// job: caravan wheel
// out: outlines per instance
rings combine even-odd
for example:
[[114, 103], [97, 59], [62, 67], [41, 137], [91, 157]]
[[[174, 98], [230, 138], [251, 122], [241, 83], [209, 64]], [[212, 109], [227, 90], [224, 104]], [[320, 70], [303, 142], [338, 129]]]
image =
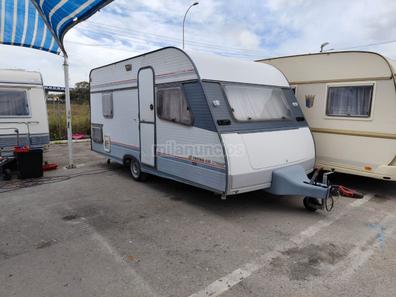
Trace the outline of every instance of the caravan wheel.
[[130, 172], [133, 179], [137, 181], [143, 181], [147, 180], [147, 174], [142, 172], [141, 169], [140, 163], [138, 160], [134, 159], [133, 159], [129, 161], [130, 167]]

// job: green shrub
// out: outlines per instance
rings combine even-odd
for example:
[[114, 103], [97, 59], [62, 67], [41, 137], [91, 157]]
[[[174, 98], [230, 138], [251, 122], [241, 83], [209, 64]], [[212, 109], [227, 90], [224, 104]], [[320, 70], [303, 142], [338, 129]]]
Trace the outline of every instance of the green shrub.
[[[50, 140], [62, 140], [67, 139], [66, 118], [65, 109], [65, 105], [61, 103], [47, 103], [50, 135]], [[87, 135], [90, 135], [90, 109], [89, 104], [85, 103], [86, 104], [72, 104], [71, 108], [72, 110], [72, 129], [73, 133], [79, 133]]]

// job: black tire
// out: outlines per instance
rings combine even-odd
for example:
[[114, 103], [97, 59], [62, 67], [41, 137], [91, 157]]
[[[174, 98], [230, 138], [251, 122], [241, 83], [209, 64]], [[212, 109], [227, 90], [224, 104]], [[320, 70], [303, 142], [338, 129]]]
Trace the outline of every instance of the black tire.
[[135, 159], [131, 159], [128, 163], [129, 163], [129, 170], [131, 175], [134, 180], [142, 182], [147, 180], [148, 176], [147, 174], [141, 171], [140, 161], [139, 163], [139, 161]]
[[312, 212], [314, 212], [322, 207], [321, 206], [321, 205], [317, 199], [312, 197], [305, 197], [303, 201], [304, 207], [308, 210]]

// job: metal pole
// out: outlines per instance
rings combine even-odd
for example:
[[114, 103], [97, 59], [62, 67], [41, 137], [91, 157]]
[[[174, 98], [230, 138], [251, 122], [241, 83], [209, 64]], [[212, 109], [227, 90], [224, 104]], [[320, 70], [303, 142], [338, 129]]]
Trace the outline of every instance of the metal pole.
[[182, 32], [182, 47], [184, 50], [185, 46], [185, 23], [186, 17], [190, 9], [194, 6], [198, 5], [200, 3], [198, 2], [194, 2], [194, 3], [190, 5], [188, 9], [186, 11], [183, 19]]
[[320, 53], [322, 53], [323, 52], [325, 47], [331, 43], [327, 42], [324, 42], [326, 43], [321, 44], [320, 49]]
[[70, 169], [75, 168], [75, 166], [73, 162], [73, 158], [72, 137], [72, 133], [71, 112], [70, 96], [69, 79], [69, 68], [68, 59], [66, 55], [64, 57], [64, 65], [63, 63], [64, 68], [65, 88], [65, 100], [66, 110], [67, 130], [68, 150], [68, 154], [69, 162], [67, 168]]

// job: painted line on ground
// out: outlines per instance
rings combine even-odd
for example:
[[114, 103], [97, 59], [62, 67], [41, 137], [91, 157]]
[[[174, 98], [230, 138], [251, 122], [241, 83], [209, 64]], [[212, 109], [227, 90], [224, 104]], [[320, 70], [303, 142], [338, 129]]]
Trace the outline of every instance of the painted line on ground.
[[[143, 278], [126, 262], [124, 257], [118, 253], [118, 251], [109, 243], [107, 239], [103, 236], [91, 225], [89, 223], [85, 217], [80, 217], [77, 221], [72, 221], [66, 222], [70, 224], [83, 226], [83, 227], [87, 232], [88, 237], [90, 233], [90, 239], [96, 242], [102, 250], [113, 258], [115, 262], [121, 265], [131, 278], [131, 282], [134, 282], [136, 296], [149, 297], [157, 297], [159, 296]], [[64, 205], [65, 209], [74, 214], [74, 208], [68, 205]]]
[[106, 239], [100, 234], [94, 230], [90, 238], [99, 243], [103, 250], [113, 257], [116, 262], [123, 266], [124, 270], [128, 273], [131, 279], [131, 282], [133, 282], [136, 296], [153, 297], [159, 297], [154, 291], [142, 277], [134, 270], [116, 250], [116, 249], [112, 247]]
[[125, 262], [125, 260], [109, 243], [102, 235], [95, 231], [90, 235], [93, 240], [99, 243], [103, 250], [113, 257], [116, 262], [123, 266], [125, 270], [131, 278], [131, 282], [133, 282], [136, 296], [153, 297], [159, 297], [154, 291], [147, 283], [129, 264]]
[[298, 235], [291, 237], [287, 243], [280, 245], [273, 250], [263, 255], [252, 262], [248, 263], [215, 281], [202, 290], [189, 296], [190, 297], [214, 297], [222, 294], [231, 289], [231, 288], [261, 269], [268, 265], [271, 260], [281, 255], [281, 252], [288, 249], [296, 246], [300, 246], [308, 239], [312, 237], [324, 228], [328, 227], [352, 210], [362, 206], [373, 198], [373, 195], [367, 195], [363, 198], [355, 201], [347, 205], [344, 210], [338, 213], [319, 221], [315, 224], [302, 231]]
[[[372, 236], [365, 241], [360, 243], [355, 246], [344, 260], [336, 264], [333, 270], [332, 269], [332, 274], [336, 275], [335, 279], [338, 281], [340, 280], [347, 281], [358, 269], [360, 267], [365, 264], [374, 253], [376, 249], [384, 248], [383, 247], [384, 242], [381, 242], [380, 238], [378, 233], [373, 232]], [[377, 224], [381, 229], [380, 232], [383, 239], [393, 234], [396, 230], [396, 216], [392, 214], [389, 214]]]

